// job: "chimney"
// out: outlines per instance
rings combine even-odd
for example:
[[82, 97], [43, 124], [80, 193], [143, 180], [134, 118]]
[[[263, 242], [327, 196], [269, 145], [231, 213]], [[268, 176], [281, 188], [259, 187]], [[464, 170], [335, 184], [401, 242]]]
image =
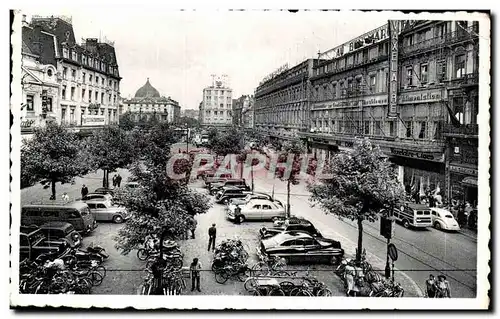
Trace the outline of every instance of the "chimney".
[[26, 26], [28, 25], [26, 19], [26, 14], [23, 14], [22, 17], [22, 26]]

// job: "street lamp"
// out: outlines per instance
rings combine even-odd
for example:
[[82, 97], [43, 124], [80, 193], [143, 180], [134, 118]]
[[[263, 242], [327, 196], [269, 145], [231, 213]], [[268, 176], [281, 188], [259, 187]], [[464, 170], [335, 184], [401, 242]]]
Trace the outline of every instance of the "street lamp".
[[189, 151], [189, 130], [188, 123], [185, 124], [186, 130], [186, 152], [188, 155]]

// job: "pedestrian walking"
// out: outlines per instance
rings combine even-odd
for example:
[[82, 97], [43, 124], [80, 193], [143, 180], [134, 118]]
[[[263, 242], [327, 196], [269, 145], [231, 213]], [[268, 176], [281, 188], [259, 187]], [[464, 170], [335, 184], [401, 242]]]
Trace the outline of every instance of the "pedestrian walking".
[[117, 175], [115, 174], [112, 179], [113, 188], [114, 187], [118, 186], [117, 185]]
[[465, 227], [467, 223], [467, 219], [465, 211], [460, 207], [458, 211], [457, 217], [458, 221], [460, 227], [463, 228]]
[[209, 228], [208, 233], [209, 237], [208, 250], [209, 252], [210, 250], [210, 249], [214, 250], [215, 249], [216, 231], [216, 225], [215, 223]]
[[430, 274], [429, 277], [430, 278], [426, 280], [426, 284], [427, 296], [429, 298], [435, 298], [437, 286], [436, 288], [436, 280], [434, 276], [435, 275]]
[[193, 291], [197, 288], [197, 291], [201, 292], [200, 285], [200, 272], [202, 267], [201, 262], [199, 262], [198, 258], [194, 258], [193, 261], [190, 266], [191, 275], [192, 283], [191, 287], [191, 291]]
[[193, 216], [192, 220], [191, 229], [191, 238], [194, 239], [195, 239], [195, 232], [197, 224], [197, 222], [195, 218]]
[[81, 190], [81, 193], [82, 197], [86, 196], [89, 192], [89, 191], [86, 185], [84, 183]]
[[116, 185], [119, 189], [121, 184], [122, 178], [119, 173], [116, 177]]
[[451, 294], [449, 282], [446, 280], [446, 276], [442, 275], [438, 275], [438, 280], [436, 284], [437, 290], [437, 296], [440, 298], [451, 298]]

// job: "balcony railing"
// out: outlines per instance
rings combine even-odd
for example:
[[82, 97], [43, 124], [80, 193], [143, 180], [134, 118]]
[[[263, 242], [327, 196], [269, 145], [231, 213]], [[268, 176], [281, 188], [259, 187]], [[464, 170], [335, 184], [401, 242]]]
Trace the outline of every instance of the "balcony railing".
[[462, 125], [459, 127], [454, 126], [453, 124], [444, 124], [443, 129], [443, 134], [449, 136], [459, 135], [468, 136], [478, 136], [478, 124], [470, 124]]
[[461, 42], [470, 39], [478, 37], [477, 33], [479, 32], [478, 27], [475, 26], [464, 29], [461, 29], [456, 31], [447, 33], [441, 36], [434, 37], [411, 45], [402, 45], [400, 49], [400, 54], [403, 56], [407, 56], [412, 54], [416, 54], [445, 45], [449, 45]]

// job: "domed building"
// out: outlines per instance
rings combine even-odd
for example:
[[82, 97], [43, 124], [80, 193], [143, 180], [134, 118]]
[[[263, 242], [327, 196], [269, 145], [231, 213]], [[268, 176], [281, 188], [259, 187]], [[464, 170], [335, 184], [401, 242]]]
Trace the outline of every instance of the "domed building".
[[175, 122], [180, 118], [180, 107], [178, 102], [168, 97], [161, 96], [160, 92], [152, 86], [148, 78], [145, 84], [137, 90], [133, 98], [123, 100], [124, 110], [133, 114], [133, 118], [138, 121], [141, 117], [145, 119], [149, 119], [155, 117], [160, 121], [166, 121], [170, 123]]

